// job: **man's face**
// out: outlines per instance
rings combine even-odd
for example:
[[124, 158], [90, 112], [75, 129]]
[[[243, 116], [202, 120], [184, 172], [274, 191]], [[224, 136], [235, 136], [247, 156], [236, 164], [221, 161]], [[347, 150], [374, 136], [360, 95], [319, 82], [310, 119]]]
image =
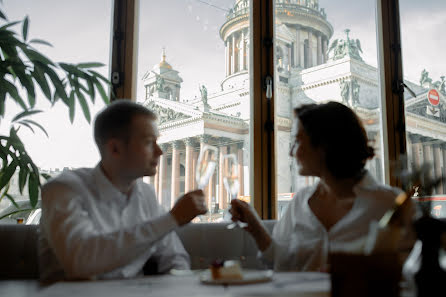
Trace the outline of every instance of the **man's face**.
[[156, 142], [159, 135], [155, 121], [146, 115], [135, 115], [132, 120], [129, 131], [129, 138], [122, 155], [123, 166], [126, 174], [133, 178], [138, 178], [144, 176], [152, 176], [156, 174], [156, 169], [159, 159], [163, 152]]

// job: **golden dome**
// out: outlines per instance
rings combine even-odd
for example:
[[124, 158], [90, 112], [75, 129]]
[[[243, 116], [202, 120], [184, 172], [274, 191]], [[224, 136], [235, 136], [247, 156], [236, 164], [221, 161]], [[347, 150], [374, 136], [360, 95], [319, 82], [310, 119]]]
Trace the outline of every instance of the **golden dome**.
[[166, 61], [166, 57], [165, 50], [163, 47], [162, 58], [162, 59], [160, 63], [159, 62], [159, 67], [161, 68], [172, 69], [172, 66], [168, 63]]

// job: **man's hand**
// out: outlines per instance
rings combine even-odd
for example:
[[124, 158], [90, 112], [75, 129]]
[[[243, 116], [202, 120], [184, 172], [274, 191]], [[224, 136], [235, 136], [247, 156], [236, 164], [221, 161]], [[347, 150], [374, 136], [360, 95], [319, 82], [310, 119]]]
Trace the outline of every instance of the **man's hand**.
[[188, 223], [194, 218], [198, 215], [206, 214], [207, 208], [205, 203], [203, 191], [201, 190], [196, 190], [185, 194], [184, 196], [180, 197], [170, 212], [180, 226]]

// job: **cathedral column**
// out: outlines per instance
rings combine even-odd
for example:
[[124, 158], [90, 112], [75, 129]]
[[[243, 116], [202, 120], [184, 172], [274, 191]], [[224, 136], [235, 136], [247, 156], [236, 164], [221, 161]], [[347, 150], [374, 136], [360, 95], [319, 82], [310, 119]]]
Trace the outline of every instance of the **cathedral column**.
[[231, 64], [231, 74], [234, 74], [236, 72], [235, 69], [235, 58], [236, 50], [235, 52], [236, 44], [235, 36], [234, 32], [231, 36], [232, 43], [232, 47]]
[[[208, 145], [209, 139], [210, 141], [210, 136], [205, 134], [200, 136], [200, 152], [201, 152], [203, 148], [207, 143]], [[208, 192], [209, 184], [202, 189], [204, 193], [205, 198], [205, 200], [207, 196], [208, 198]], [[197, 166], [198, 166], [198, 164], [194, 165]], [[195, 168], [194, 172], [196, 170]], [[198, 155], [199, 157], [199, 152]]]
[[173, 207], [179, 194], [179, 186], [180, 164], [180, 153], [179, 149], [180, 143], [179, 141], [174, 141], [172, 144], [172, 165], [171, 186], [171, 207]]
[[298, 67], [302, 67], [301, 52], [301, 42], [300, 31], [300, 27], [297, 27], [296, 30], [296, 58], [295, 65]]
[[224, 186], [223, 178], [224, 172], [224, 167], [225, 165], [223, 156], [227, 154], [227, 147], [224, 145], [219, 147], [219, 196], [218, 194], [220, 208], [224, 210], [228, 207], [228, 199], [227, 192]]
[[225, 76], [228, 76], [229, 74], [229, 59], [228, 57], [229, 53], [228, 46], [228, 42], [226, 41], [224, 42], [225, 48]]
[[312, 37], [313, 35], [310, 29], [308, 32], [308, 55], [307, 59], [308, 63], [308, 68], [314, 67], [313, 66], [313, 50]]
[[153, 184], [155, 192], [157, 196], [158, 201], [162, 200], [160, 199], [162, 198], [158, 196], [159, 180], [159, 173], [160, 163], [160, 159], [158, 162], [157, 171], [154, 177], [153, 178]]
[[242, 71], [245, 70], [245, 39], [244, 30], [242, 30], [241, 33], [241, 54], [239, 55], [242, 57], [238, 60], [241, 61], [240, 65], [240, 69], [238, 70]]
[[410, 136], [411, 132], [407, 132], [406, 142], [407, 142], [406, 148], [407, 152], [406, 151], [407, 157], [407, 169], [410, 171], [412, 171], [414, 167], [413, 160], [414, 159], [410, 157], [413, 156], [413, 148], [412, 139]]
[[327, 61], [327, 49], [328, 51], [327, 46], [328, 48], [327, 43], [327, 41], [325, 37], [323, 38], [322, 39], [322, 59], [323, 59], [322, 63], [326, 63]]
[[163, 184], [166, 177], [166, 155], [165, 155], [168, 148], [168, 144], [161, 144], [160, 147], [163, 152], [159, 159], [158, 176], [158, 188], [157, 186], [158, 202], [159, 200], [161, 204], [162, 202], [164, 197], [163, 196]]
[[193, 153], [194, 149], [193, 147], [194, 143], [194, 139], [192, 138], [188, 138], [184, 141], [185, 143], [185, 193], [190, 192], [193, 188], [193, 184], [192, 180], [194, 179], [193, 166], [192, 167], [193, 157]]
[[421, 165], [423, 161], [423, 150], [420, 136], [416, 134], [409, 134], [410, 139], [411, 137], [412, 147], [412, 156], [413, 164], [414, 168], [420, 168]]
[[237, 144], [237, 151], [238, 167], [239, 187], [239, 196], [244, 196], [244, 175], [243, 156], [243, 142]]
[[291, 69], [292, 60], [291, 47], [293, 45], [289, 44], [288, 44], [286, 45], [287, 49], [287, 71], [290, 71]]
[[322, 63], [322, 42], [321, 35], [319, 32], [317, 35], [317, 65], [323, 64]]
[[[435, 144], [431, 147], [433, 147], [433, 163], [435, 175], [434, 174], [435, 178], [440, 178], [442, 177], [443, 161], [443, 157], [442, 150], [439, 144]], [[441, 181], [438, 186], [436, 188], [436, 194], [442, 194], [443, 192], [443, 184]]]
[[192, 181], [191, 179], [192, 186], [192, 190], [197, 189], [197, 184], [195, 176], [196, 172], [196, 167], [198, 156], [198, 152], [195, 151], [195, 146], [192, 151]]

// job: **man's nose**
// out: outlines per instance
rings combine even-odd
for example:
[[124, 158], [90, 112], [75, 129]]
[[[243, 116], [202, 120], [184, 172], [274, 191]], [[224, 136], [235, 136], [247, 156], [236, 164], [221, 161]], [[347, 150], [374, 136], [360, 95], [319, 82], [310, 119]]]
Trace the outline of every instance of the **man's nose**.
[[162, 155], [163, 154], [163, 150], [161, 148], [157, 143], [156, 145], [156, 151], [158, 156]]

